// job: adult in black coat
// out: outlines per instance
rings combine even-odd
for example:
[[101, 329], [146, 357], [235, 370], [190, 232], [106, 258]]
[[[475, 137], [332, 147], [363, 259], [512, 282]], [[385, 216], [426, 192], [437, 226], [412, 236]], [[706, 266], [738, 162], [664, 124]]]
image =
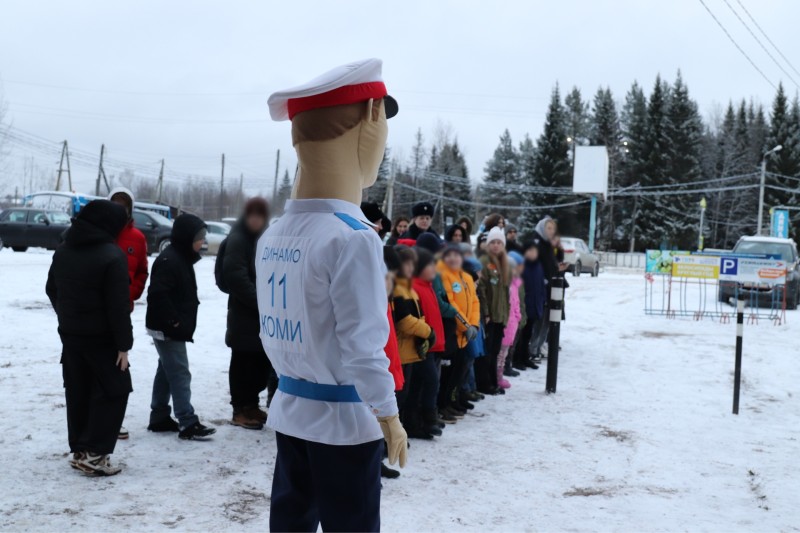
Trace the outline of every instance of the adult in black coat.
[[113, 475], [121, 470], [110, 466], [107, 456], [113, 453], [127, 405], [128, 395], [132, 391], [127, 354], [133, 344], [129, 296], [129, 278], [126, 257], [114, 241], [127, 222], [127, 213], [123, 207], [105, 200], [96, 200], [83, 207], [66, 234], [65, 243], [54, 253], [46, 285], [46, 292], [58, 316], [58, 329], [63, 347], [61, 360], [65, 390], [69, 439], [72, 466], [90, 474]]
[[[159, 355], [159, 362], [154, 379], [149, 430], [154, 431], [180, 431], [179, 437], [183, 439], [203, 438], [213, 434], [215, 430], [202, 425], [195, 413], [191, 401], [191, 380], [186, 343], [192, 342], [197, 322], [197, 312], [199, 304], [194, 265], [201, 257], [199, 253], [206, 236], [206, 224], [194, 215], [182, 214], [174, 222], [171, 234], [171, 243], [153, 263], [147, 300], [146, 326]], [[178, 423], [170, 418], [170, 396]]]
[[245, 205], [244, 214], [232, 229], [227, 239], [222, 266], [223, 275], [229, 293], [226, 338], [226, 345], [231, 348], [231, 358], [229, 370], [229, 384], [233, 411], [232, 424], [248, 429], [261, 429], [266, 421], [266, 413], [259, 408], [259, 394], [265, 390], [270, 382], [276, 388], [277, 384], [272, 367], [265, 352], [259, 335], [260, 325], [257, 297], [255, 261], [257, 241], [266, 228], [269, 220], [268, 203], [262, 198], [251, 198]]
[[552, 279], [560, 275], [556, 252], [552, 245], [552, 239], [556, 231], [556, 223], [551, 217], [546, 216], [537, 223], [535, 231], [532, 234], [532, 240], [539, 250], [539, 260], [542, 264], [544, 271], [545, 279], [549, 286], [552, 282]]
[[422, 202], [413, 206], [412, 211], [412, 221], [407, 230], [399, 239], [409, 239], [415, 241], [423, 233], [431, 233], [439, 238], [438, 233], [432, 229], [433, 216], [435, 212], [433, 205], [428, 202]]

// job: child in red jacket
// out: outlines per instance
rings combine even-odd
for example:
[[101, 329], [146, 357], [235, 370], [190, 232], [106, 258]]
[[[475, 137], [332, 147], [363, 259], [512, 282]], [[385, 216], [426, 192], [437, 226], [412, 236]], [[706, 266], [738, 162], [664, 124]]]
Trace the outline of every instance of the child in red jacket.
[[[111, 191], [108, 198], [112, 202], [122, 205], [127, 210], [128, 221], [117, 237], [117, 244], [125, 254], [127, 262], [130, 284], [129, 288], [130, 310], [134, 310], [134, 302], [142, 296], [148, 276], [147, 244], [144, 235], [134, 227], [132, 212], [134, 204], [134, 197], [131, 191], [120, 186]], [[124, 440], [129, 438], [129, 433], [125, 427], [121, 427], [118, 438]]]
[[440, 424], [437, 413], [437, 400], [439, 389], [439, 365], [445, 349], [445, 335], [443, 321], [438, 299], [433, 284], [437, 274], [434, 256], [427, 249], [416, 248], [418, 260], [412, 287], [418, 293], [421, 308], [428, 324], [435, 332], [435, 339], [428, 349], [427, 355], [422, 361], [415, 363], [414, 376], [409, 393], [408, 405], [416, 409], [416, 428], [409, 428], [409, 437], [417, 434], [424, 439], [429, 439], [433, 436], [441, 436], [444, 423]]

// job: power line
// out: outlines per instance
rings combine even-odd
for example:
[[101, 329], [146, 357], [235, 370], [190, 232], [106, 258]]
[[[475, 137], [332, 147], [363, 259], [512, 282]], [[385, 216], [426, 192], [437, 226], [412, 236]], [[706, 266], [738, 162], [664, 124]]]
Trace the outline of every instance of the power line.
[[728, 7], [745, 28], [769, 57], [788, 78], [794, 83], [796, 87], [800, 88], [798, 84], [790, 74], [771, 53], [742, 18], [729, 2], [728, 0], [723, 0]]
[[739, 45], [725, 27], [706, 4], [704, 0], [699, 0], [699, 1], [729, 39], [739, 51], [748, 61], [773, 88], [777, 91], [777, 87], [756, 64], [744, 50]]
[[789, 60], [769, 37], [742, 3], [741, 0], [737, 0], [737, 2], [742, 9], [765, 38], [772, 46], [777, 52], [784, 60], [789, 67], [800, 77], [800, 71], [797, 70]]

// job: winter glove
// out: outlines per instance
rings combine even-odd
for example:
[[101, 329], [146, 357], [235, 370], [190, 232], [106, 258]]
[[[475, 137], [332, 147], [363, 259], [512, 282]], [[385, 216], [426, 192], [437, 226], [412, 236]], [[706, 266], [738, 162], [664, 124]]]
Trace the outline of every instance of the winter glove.
[[437, 337], [436, 336], [435, 332], [432, 328], [431, 331], [430, 335], [427, 340], [431, 348], [436, 344]]
[[407, 458], [407, 451], [408, 445], [406, 432], [401, 423], [398, 414], [386, 417], [379, 417], [378, 420], [386, 442], [389, 464], [394, 465], [399, 459], [399, 466], [404, 469]]
[[478, 335], [479, 331], [477, 327], [473, 326], [469, 326], [465, 333], [466, 338], [468, 342], [470, 342], [476, 339]]
[[420, 358], [424, 360], [426, 358], [429, 351], [432, 345], [428, 339], [418, 339], [416, 345], [417, 353]]

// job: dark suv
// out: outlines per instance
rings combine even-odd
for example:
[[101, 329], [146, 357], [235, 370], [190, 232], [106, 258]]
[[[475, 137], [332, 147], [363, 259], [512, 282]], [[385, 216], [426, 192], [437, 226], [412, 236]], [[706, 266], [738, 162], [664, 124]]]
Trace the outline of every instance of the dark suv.
[[774, 307], [782, 306], [785, 292], [786, 309], [797, 309], [800, 298], [800, 263], [795, 242], [790, 239], [761, 236], [747, 236], [740, 238], [733, 250], [734, 253], [764, 255], [778, 257], [787, 263], [786, 284], [771, 286], [753, 286], [752, 284], [721, 281], [719, 285], [719, 301], [728, 303], [740, 293], [744, 293], [747, 300], [753, 299], [759, 306]]
[[0, 249], [4, 246], [10, 248], [16, 252], [24, 252], [30, 247], [39, 247], [54, 251], [62, 241], [64, 232], [70, 227], [71, 223], [70, 217], [62, 211], [31, 208], [23, 208], [15, 207], [4, 210], [0, 216]]
[[134, 210], [132, 215], [134, 222], [134, 226], [142, 232], [146, 238], [148, 254], [161, 253], [170, 243], [170, 237], [172, 229], [173, 221], [155, 212], [139, 210]]

